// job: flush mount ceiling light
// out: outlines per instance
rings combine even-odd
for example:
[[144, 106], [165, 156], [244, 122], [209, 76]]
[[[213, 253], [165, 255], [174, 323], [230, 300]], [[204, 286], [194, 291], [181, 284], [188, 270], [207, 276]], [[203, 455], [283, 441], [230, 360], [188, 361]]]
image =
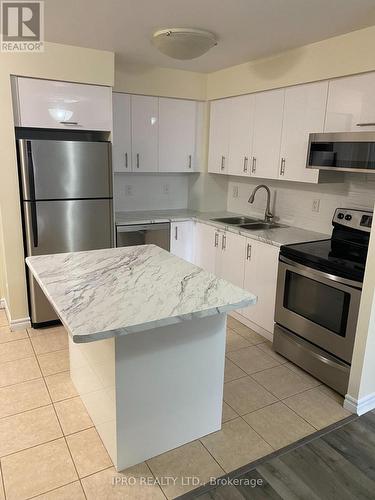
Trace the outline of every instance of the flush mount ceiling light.
[[211, 48], [217, 44], [217, 40], [214, 34], [204, 30], [188, 28], [170, 28], [156, 31], [153, 35], [152, 41], [159, 51], [168, 56], [176, 59], [187, 60], [196, 58], [204, 54]]

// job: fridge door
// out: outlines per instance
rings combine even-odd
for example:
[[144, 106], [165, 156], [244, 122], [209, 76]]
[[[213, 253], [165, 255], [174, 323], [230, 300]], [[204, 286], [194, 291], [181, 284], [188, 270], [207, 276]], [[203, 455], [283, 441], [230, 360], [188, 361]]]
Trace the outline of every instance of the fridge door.
[[91, 198], [107, 198], [112, 196], [111, 145], [107, 142], [40, 140], [18, 139], [20, 166], [20, 173], [22, 188], [22, 200], [45, 200]]
[[[65, 252], [90, 250], [113, 247], [113, 232], [112, 199], [93, 199], [91, 200], [68, 200], [29, 202], [23, 202], [27, 256]], [[29, 297], [31, 320], [34, 325], [58, 319], [56, 315], [48, 301], [30, 273], [29, 274]]]
[[27, 255], [41, 255], [57, 253], [90, 250], [113, 247], [113, 230], [112, 199], [92, 199], [90, 200], [63, 200], [28, 202], [23, 202], [27, 250]]

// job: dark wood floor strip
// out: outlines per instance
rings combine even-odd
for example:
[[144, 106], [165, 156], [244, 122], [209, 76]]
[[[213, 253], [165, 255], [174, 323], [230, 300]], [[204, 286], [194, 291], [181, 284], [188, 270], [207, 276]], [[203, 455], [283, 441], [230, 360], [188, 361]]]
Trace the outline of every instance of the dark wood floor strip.
[[216, 486], [204, 486], [179, 498], [181, 499], [196, 498], [203, 500], [269, 500], [375, 500], [375, 413], [371, 412], [361, 417], [352, 416], [340, 423], [285, 448], [221, 478], [232, 479], [262, 479], [264, 484], [254, 487], [242, 485]]

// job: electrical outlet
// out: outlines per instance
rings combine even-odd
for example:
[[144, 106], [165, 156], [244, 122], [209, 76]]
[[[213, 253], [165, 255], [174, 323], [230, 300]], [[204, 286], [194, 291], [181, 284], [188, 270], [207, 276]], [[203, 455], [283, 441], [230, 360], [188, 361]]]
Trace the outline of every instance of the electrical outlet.
[[317, 214], [320, 210], [320, 199], [314, 199], [312, 203], [312, 210], [313, 212], [317, 212]]
[[170, 187], [169, 184], [164, 184], [163, 187], [163, 193], [167, 195], [169, 195], [170, 191]]
[[133, 186], [131, 185], [126, 185], [125, 188], [125, 195], [128, 196], [132, 196], [133, 194]]
[[238, 185], [234, 185], [233, 188], [233, 192], [232, 190], [233, 196], [233, 198], [238, 198], [239, 194], [239, 190]]

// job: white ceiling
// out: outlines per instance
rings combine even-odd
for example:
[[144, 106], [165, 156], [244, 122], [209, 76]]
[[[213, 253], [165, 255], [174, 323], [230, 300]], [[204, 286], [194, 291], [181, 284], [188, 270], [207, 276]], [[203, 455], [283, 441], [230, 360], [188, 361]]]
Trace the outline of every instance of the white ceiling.
[[[45, 0], [45, 34], [48, 41], [114, 51], [120, 64], [146, 64], [204, 72], [209, 72], [258, 58], [268, 56], [295, 47], [375, 24], [375, 0]], [[191, 61], [176, 61], [161, 54], [152, 45], [150, 39], [154, 31], [166, 27], [190, 27], [208, 29], [217, 35], [219, 44], [202, 57]]]

